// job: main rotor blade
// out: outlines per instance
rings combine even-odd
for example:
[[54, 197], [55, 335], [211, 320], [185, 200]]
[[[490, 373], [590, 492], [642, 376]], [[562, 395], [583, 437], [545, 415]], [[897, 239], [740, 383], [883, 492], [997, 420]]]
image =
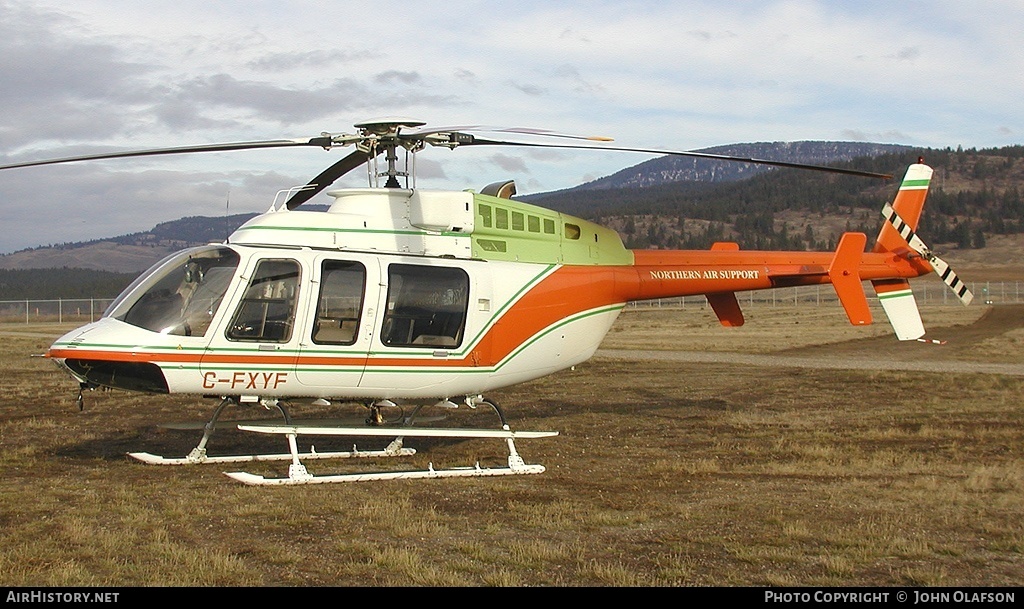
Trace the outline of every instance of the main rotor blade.
[[312, 138], [304, 138], [211, 144], [165, 148], [105, 153], [25, 162], [5, 165], [0, 165], [0, 170], [7, 169], [94, 160], [191, 153], [241, 150], [306, 146], [313, 146], [327, 149], [333, 146], [331, 136], [326, 135]]
[[859, 170], [824, 166], [800, 163], [743, 157], [691, 151], [680, 151], [612, 146], [592, 146], [568, 144], [538, 143], [492, 140], [474, 137], [471, 142], [461, 142], [459, 146], [474, 145], [494, 145], [593, 150], [617, 151], [692, 157], [719, 160], [751, 163], [771, 166], [811, 170], [864, 177], [891, 179], [892, 175]]
[[562, 133], [549, 130], [523, 127], [503, 127], [480, 125], [464, 125], [460, 126], [448, 126], [410, 131], [402, 131], [401, 137], [418, 138], [441, 133], [454, 133], [478, 131], [522, 134], [556, 138], [608, 142], [613, 141], [613, 138], [601, 136], [588, 136]]
[[319, 193], [345, 174], [369, 160], [371, 153], [357, 149], [329, 167], [318, 175], [286, 201], [287, 210], [292, 210]]

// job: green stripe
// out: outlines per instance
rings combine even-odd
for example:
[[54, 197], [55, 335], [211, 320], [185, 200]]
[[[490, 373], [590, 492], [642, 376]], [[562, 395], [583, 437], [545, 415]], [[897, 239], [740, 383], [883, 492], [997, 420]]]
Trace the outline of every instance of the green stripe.
[[471, 374], [496, 372], [512, 361], [521, 352], [545, 336], [571, 323], [593, 316], [615, 311], [620, 311], [625, 307], [623, 303], [581, 313], [562, 320], [539, 333], [524, 343], [494, 366], [490, 367], [441, 368], [403, 367], [375, 368], [372, 363], [367, 366], [366, 373], [392, 373], [411, 374], [434, 373]]
[[380, 229], [352, 229], [332, 227], [306, 227], [272, 226], [260, 225], [256, 226], [243, 227], [238, 230], [261, 230], [284, 231], [317, 232], [347, 233], [364, 234], [385, 234], [415, 236], [426, 236], [469, 237], [467, 234], [453, 232], [431, 233], [424, 231]]
[[155, 351], [159, 350], [170, 351], [205, 351], [205, 346], [200, 347], [170, 346], [152, 346], [148, 345], [142, 346], [135, 344], [133, 345], [123, 344], [76, 342], [57, 342], [52, 346], [58, 348], [107, 348], [125, 350], [125, 349], [142, 350], [151, 350]]
[[524, 343], [503, 360], [494, 370], [498, 370], [522, 351], [544, 336], [568, 324], [588, 317], [613, 311], [620, 311], [624, 308], [625, 304], [618, 304], [587, 312], [567, 318], [538, 334], [530, 340]]
[[884, 294], [878, 295], [879, 300], [886, 300], [895, 298], [911, 296], [913, 295], [912, 290], [907, 289], [907, 290], [896, 291]]

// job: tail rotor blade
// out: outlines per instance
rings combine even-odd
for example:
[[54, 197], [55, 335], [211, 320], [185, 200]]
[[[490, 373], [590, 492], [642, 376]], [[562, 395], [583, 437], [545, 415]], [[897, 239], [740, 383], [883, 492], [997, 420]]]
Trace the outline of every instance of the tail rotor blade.
[[973, 299], [973, 295], [946, 262], [936, 256], [932, 255], [929, 259], [929, 261], [935, 271], [947, 286], [952, 290], [965, 306], [970, 304]]
[[887, 203], [883, 208], [882, 213], [885, 218], [908, 244], [912, 249], [926, 258], [931, 254], [930, 250], [924, 242], [917, 235], [913, 228], [902, 219], [894, 209], [891, 204]]
[[934, 254], [923, 241], [918, 237], [916, 233], [898, 214], [891, 205], [885, 204], [882, 213], [885, 218], [899, 233], [912, 249], [926, 259], [945, 284], [949, 287], [965, 306], [970, 304], [973, 299], [973, 295], [946, 262]]

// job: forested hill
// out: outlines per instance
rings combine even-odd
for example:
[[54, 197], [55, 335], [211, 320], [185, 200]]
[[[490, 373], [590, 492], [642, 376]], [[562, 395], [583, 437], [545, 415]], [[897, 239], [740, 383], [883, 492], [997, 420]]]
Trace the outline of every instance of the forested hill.
[[705, 249], [718, 240], [736, 241], [745, 249], [832, 249], [845, 230], [878, 234], [882, 204], [892, 199], [908, 166], [922, 157], [936, 170], [920, 229], [933, 244], [948, 243], [960, 248], [984, 248], [986, 235], [1024, 233], [1024, 206], [1021, 189], [1024, 184], [1024, 147], [978, 150], [924, 149], [856, 159], [839, 165], [894, 175], [887, 181], [789, 169], [775, 169], [747, 180], [718, 184], [683, 182], [640, 188], [565, 191], [531, 198], [531, 202], [603, 223], [618, 230], [631, 248]]
[[0, 301], [40, 299], [112, 298], [117, 295], [134, 280], [138, 273], [117, 273], [105, 271], [69, 268], [59, 269], [30, 269], [18, 270], [0, 269]]

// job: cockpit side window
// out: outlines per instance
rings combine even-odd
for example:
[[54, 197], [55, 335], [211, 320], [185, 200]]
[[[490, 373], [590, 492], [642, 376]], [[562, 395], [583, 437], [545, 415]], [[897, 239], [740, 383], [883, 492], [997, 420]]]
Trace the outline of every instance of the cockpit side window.
[[[202, 336], [206, 334], [229, 286], [239, 263], [239, 255], [229, 248], [214, 246], [184, 251], [163, 261], [133, 283], [111, 307], [107, 314], [126, 323], [164, 334], [184, 336]], [[136, 289], [144, 285], [144, 290], [135, 297]]]
[[240, 341], [287, 342], [291, 337], [294, 324], [300, 274], [299, 264], [293, 260], [267, 259], [260, 261], [227, 330], [227, 338]]

